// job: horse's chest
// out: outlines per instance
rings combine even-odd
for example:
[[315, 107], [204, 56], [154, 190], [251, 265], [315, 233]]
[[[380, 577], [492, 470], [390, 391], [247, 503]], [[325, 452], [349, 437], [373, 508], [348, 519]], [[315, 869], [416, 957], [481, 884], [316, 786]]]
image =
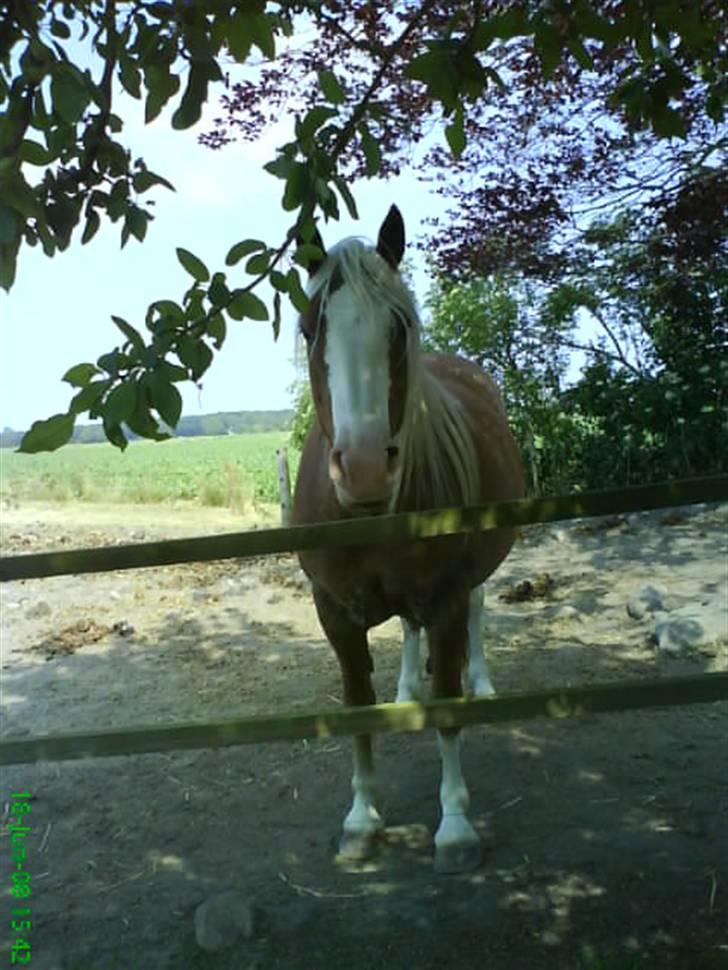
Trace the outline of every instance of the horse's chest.
[[340, 555], [320, 557], [315, 554], [303, 557], [304, 567], [313, 580], [322, 584], [356, 624], [368, 627], [378, 624], [393, 615], [405, 616], [423, 625], [427, 609], [449, 581], [463, 571], [462, 557], [457, 555], [455, 549], [449, 550], [451, 555], [433, 555], [433, 544], [417, 542], [401, 547], [377, 547], [365, 549], [340, 550]]

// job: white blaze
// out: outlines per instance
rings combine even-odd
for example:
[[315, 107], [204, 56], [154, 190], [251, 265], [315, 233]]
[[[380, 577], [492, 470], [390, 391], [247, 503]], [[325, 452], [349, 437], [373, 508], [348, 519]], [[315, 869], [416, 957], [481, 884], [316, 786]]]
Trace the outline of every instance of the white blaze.
[[325, 358], [328, 371], [328, 386], [331, 399], [335, 448], [345, 448], [364, 440], [380, 440], [385, 448], [390, 439], [389, 424], [389, 328], [387, 322], [376, 318], [374, 308], [365, 301], [357, 301], [350, 286], [342, 286], [329, 298], [326, 309], [327, 323]]

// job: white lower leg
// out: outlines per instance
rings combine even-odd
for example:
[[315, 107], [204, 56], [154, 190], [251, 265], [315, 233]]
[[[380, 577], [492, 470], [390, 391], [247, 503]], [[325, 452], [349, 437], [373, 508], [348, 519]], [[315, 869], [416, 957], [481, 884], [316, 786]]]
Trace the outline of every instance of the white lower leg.
[[469, 600], [467, 655], [467, 677], [469, 689], [473, 696], [478, 697], [492, 696], [495, 692], [485, 658], [482, 640], [482, 621], [484, 588], [482, 584], [471, 590]]
[[420, 659], [420, 629], [402, 618], [401, 622], [403, 634], [403, 641], [401, 667], [396, 698], [397, 703], [423, 699], [422, 673]]
[[354, 737], [354, 772], [352, 780], [352, 788], [354, 796], [352, 806], [344, 821], [343, 830], [348, 835], [370, 837], [383, 827], [383, 821], [376, 806], [377, 793], [371, 748], [371, 741], [369, 737]]
[[469, 794], [462, 773], [459, 748], [460, 742], [460, 734], [443, 734], [438, 731], [438, 741], [442, 763], [442, 779], [440, 793], [442, 816], [441, 822], [435, 835], [436, 849], [473, 844], [479, 842], [477, 834], [467, 818], [467, 811], [469, 804]]

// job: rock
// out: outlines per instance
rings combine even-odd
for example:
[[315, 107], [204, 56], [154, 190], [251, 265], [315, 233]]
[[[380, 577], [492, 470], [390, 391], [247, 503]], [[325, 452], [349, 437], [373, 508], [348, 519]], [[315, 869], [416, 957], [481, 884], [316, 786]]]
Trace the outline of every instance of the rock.
[[27, 617], [31, 619], [40, 619], [49, 616], [52, 611], [50, 605], [45, 601], [41, 600], [34, 603], [27, 608], [26, 613]]
[[251, 940], [254, 936], [256, 925], [256, 911], [254, 903], [242, 893], [234, 890], [227, 890], [212, 897], [198, 906], [194, 916], [195, 935], [199, 947], [209, 952], [214, 952], [228, 948], [240, 939]]
[[649, 613], [661, 612], [666, 610], [665, 599], [668, 595], [665, 586], [646, 584], [630, 596], [626, 609], [631, 617], [638, 620], [642, 619]]
[[728, 603], [721, 601], [715, 601], [702, 604], [686, 606], [663, 615], [657, 621], [654, 633], [659, 650], [669, 653], [678, 653], [688, 648], [723, 640], [728, 640]]
[[580, 619], [580, 613], [575, 607], [568, 604], [562, 604], [556, 608], [553, 614], [554, 619], [567, 620], [576, 619]]
[[112, 631], [120, 636], [125, 637], [131, 636], [135, 632], [133, 626], [124, 619], [113, 624]]

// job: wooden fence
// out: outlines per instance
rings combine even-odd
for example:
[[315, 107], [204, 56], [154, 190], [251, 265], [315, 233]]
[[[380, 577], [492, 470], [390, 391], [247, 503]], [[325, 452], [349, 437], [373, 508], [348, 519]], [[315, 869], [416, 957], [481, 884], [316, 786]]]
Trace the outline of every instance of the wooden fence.
[[[505, 695], [479, 700], [453, 700], [347, 708], [278, 717], [262, 717], [212, 723], [137, 726], [131, 729], [11, 739], [0, 742], [0, 764], [152, 752], [389, 731], [408, 731], [525, 719], [540, 716], [571, 717], [587, 713], [711, 702], [728, 698], [728, 672], [688, 678], [671, 678]], [[323, 546], [347, 546], [404, 541], [510, 526], [647, 510], [698, 503], [728, 501], [727, 475], [616, 490], [389, 516], [199, 538], [105, 548], [26, 554], [0, 558], [0, 582], [52, 576], [266, 555]]]

